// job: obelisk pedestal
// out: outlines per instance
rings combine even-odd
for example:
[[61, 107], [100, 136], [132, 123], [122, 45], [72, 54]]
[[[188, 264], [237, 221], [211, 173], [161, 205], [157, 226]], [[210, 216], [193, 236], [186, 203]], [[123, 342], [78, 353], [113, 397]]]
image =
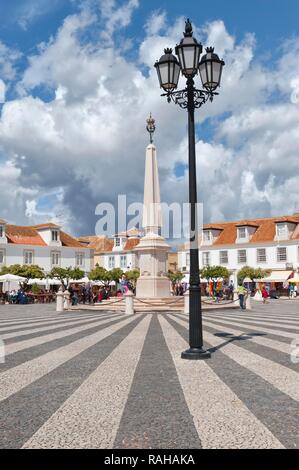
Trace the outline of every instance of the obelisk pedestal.
[[139, 254], [140, 276], [137, 281], [136, 292], [136, 296], [142, 298], [165, 297], [170, 297], [170, 281], [166, 276], [167, 255], [169, 250], [169, 246], [161, 236], [150, 232], [145, 235], [135, 249]]

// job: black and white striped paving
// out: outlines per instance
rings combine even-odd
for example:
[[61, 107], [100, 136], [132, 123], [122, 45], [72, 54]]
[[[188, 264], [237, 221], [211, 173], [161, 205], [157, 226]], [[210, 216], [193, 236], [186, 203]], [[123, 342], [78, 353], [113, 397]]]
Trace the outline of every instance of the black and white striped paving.
[[252, 311], [223, 310], [205, 312], [203, 318], [205, 347], [212, 351], [212, 358], [206, 361], [185, 361], [179, 355], [187, 347], [188, 333], [188, 317], [184, 314], [138, 314], [130, 317], [122, 314], [84, 311], [55, 313], [53, 305], [37, 306], [0, 306], [0, 343], [5, 349], [5, 362], [0, 362], [0, 448], [86, 448], [119, 449], [124, 448], [169, 449], [224, 448], [299, 448], [299, 301], [274, 301], [265, 306], [255, 302]]

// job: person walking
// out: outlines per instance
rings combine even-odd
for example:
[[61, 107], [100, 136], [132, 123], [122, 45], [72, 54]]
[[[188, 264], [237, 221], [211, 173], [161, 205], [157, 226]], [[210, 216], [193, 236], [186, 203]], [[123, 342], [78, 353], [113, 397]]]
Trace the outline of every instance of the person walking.
[[247, 292], [246, 288], [241, 284], [239, 284], [237, 291], [239, 299], [240, 304], [240, 308], [245, 311], [246, 307], [244, 302]]
[[288, 295], [289, 299], [292, 299], [293, 295], [293, 290], [294, 286], [290, 283], [289, 282], [288, 291]]
[[233, 280], [231, 280], [229, 286], [229, 293], [230, 299], [228, 299], [233, 301], [234, 299], [234, 284]]
[[266, 303], [269, 296], [269, 294], [265, 286], [262, 289], [262, 297], [264, 305]]

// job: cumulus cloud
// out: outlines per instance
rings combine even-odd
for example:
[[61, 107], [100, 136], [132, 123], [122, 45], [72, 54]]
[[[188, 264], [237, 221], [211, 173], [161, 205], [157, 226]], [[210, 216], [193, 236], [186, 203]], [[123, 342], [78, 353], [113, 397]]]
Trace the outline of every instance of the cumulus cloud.
[[[97, 220], [94, 211], [98, 203], [105, 201], [115, 203], [118, 194], [126, 194], [129, 201], [142, 201], [145, 148], [148, 142], [144, 122], [150, 111], [156, 119], [157, 128], [154, 139], [157, 146], [162, 198], [167, 202], [187, 200], [188, 172], [177, 178], [176, 165], [187, 165], [186, 112], [161, 98], [153, 63], [160, 57], [165, 46], [175, 46], [182, 35], [185, 19], [179, 18], [170, 26], [163, 12], [155, 12], [145, 22], [145, 36], [138, 45], [139, 53], [136, 61], [130, 60], [115, 46], [113, 34], [130, 23], [139, 1], [130, 0], [117, 7], [113, 0], [105, 2], [96, 2], [98, 9], [83, 8], [81, 12], [66, 18], [54, 37], [38, 48], [36, 53], [29, 58], [29, 64], [18, 84], [19, 97], [3, 105], [0, 123], [0, 141], [2, 152], [14, 165], [5, 169], [12, 168], [13, 181], [11, 185], [1, 182], [1, 194], [5, 191], [6, 199], [0, 199], [0, 216], [12, 219], [17, 215], [22, 220], [39, 221], [62, 214], [61, 220], [75, 233], [92, 233]], [[291, 103], [290, 98], [280, 95], [275, 102], [272, 97], [273, 91], [282, 88], [279, 71], [285, 66], [282, 60], [273, 71], [255, 60], [255, 39], [253, 34], [247, 34], [240, 43], [227, 31], [223, 22], [219, 20], [196, 28], [196, 34], [206, 46], [214, 45], [226, 62], [220, 96], [196, 113], [197, 124], [208, 123], [212, 137], [207, 142], [202, 139], [197, 140], [197, 159], [199, 198], [204, 201], [205, 219], [214, 221], [292, 212], [296, 205], [292, 203], [298, 198], [298, 106]], [[40, 86], [52, 91], [53, 99], [46, 102], [32, 94]], [[98, 23], [107, 25], [98, 31], [98, 40], [86, 40], [85, 31], [97, 28]], [[287, 77], [290, 93], [297, 76], [293, 71]], [[13, 203], [7, 205], [7, 197], [13, 202], [17, 195], [19, 201], [15, 212]], [[47, 198], [47, 209], [40, 208], [42, 198]], [[15, 192], [15, 188], [29, 188], [31, 195], [24, 193], [24, 189]], [[60, 200], [46, 195], [60, 193]], [[291, 195], [290, 203], [285, 204], [287, 194]]]
[[17, 60], [21, 57], [21, 53], [16, 49], [9, 47], [0, 40], [0, 78], [9, 81], [13, 80], [16, 76], [16, 64]]

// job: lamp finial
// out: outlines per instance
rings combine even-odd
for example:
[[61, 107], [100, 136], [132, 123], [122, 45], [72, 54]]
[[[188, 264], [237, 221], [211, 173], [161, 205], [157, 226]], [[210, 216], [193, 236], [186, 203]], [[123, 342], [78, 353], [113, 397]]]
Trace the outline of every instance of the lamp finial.
[[193, 34], [192, 25], [189, 18], [185, 21], [185, 28], [184, 37], [192, 37]]
[[150, 135], [150, 142], [152, 145], [153, 141], [153, 135], [155, 131], [155, 121], [152, 117], [151, 112], [150, 115], [148, 119], [146, 120], [147, 124], [146, 129], [149, 133]]

